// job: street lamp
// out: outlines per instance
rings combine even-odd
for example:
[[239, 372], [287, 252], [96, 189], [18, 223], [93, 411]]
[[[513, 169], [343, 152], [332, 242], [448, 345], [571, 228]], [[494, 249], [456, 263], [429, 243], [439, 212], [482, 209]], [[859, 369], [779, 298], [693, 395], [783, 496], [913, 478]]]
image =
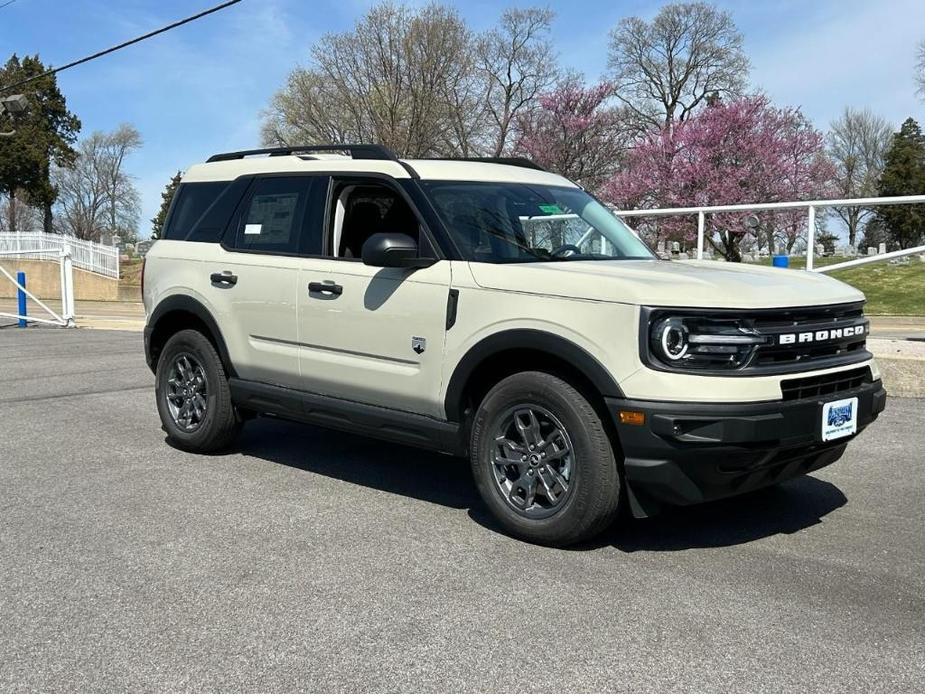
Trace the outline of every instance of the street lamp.
[[[29, 106], [27, 98], [21, 94], [14, 95], [0, 98], [0, 114], [5, 113], [9, 114], [11, 119], [26, 112]], [[15, 134], [15, 129], [8, 132], [0, 132], [0, 137], [9, 137]]]

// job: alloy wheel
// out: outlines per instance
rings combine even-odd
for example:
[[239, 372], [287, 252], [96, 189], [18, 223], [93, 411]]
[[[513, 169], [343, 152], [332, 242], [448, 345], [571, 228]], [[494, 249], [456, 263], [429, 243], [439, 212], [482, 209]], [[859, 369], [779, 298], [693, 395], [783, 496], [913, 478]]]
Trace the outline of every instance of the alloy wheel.
[[561, 509], [574, 487], [575, 465], [574, 449], [568, 433], [557, 417], [544, 407], [530, 404], [512, 408], [500, 418], [500, 425], [494, 437], [491, 456], [492, 474], [496, 487], [509, 506], [521, 515], [534, 519], [549, 517]]
[[174, 358], [170, 367], [165, 395], [169, 412], [174, 423], [184, 432], [191, 433], [197, 430], [202, 424], [206, 415], [208, 394], [204, 367], [195, 357], [188, 353], [181, 353]]

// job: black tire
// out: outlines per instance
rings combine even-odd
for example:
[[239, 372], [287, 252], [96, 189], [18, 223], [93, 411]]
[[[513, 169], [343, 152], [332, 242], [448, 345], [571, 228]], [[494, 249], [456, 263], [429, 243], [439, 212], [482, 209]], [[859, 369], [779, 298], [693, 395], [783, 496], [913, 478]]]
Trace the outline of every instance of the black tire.
[[[208, 453], [221, 450], [233, 443], [241, 428], [242, 422], [233, 405], [225, 369], [212, 343], [200, 331], [189, 329], [176, 333], [167, 341], [158, 360], [155, 389], [158, 412], [170, 442], [177, 447], [191, 452]], [[201, 366], [201, 377], [204, 382], [204, 394], [201, 400], [205, 402], [204, 416], [184, 429], [171, 412], [171, 406], [168, 400], [168, 392], [172, 392], [169, 382], [177, 360], [183, 357], [187, 359], [186, 364]]]
[[[470, 461], [476, 485], [486, 505], [506, 530], [514, 536], [535, 543], [552, 546], [566, 546], [591, 539], [609, 526], [617, 516], [621, 497], [620, 471], [606, 430], [597, 412], [583, 395], [566, 381], [544, 372], [522, 372], [503, 379], [485, 396], [475, 415], [470, 438]], [[542, 461], [535, 463], [529, 451], [514, 453], [512, 449], [498, 446], [496, 439], [500, 431], [515, 431], [505, 427], [511, 416], [514, 428], [532, 407], [539, 418], [548, 415], [546, 431], [554, 431], [560, 424], [566, 435], [560, 448], [574, 451], [569, 466], [568, 490], [556, 506], [534, 511], [544, 517], [529, 517], [526, 508], [515, 508], [511, 498], [517, 483], [508, 479], [515, 477], [525, 481], [523, 466], [496, 466], [494, 461], [499, 450], [507, 457], [530, 458], [528, 465], [545, 465]], [[525, 489], [519, 489], [516, 498], [518, 503], [527, 501]], [[554, 480], [551, 469], [544, 473], [544, 479]], [[501, 487], [510, 482], [510, 491], [506, 493]], [[526, 443], [530, 437], [518, 428]]]

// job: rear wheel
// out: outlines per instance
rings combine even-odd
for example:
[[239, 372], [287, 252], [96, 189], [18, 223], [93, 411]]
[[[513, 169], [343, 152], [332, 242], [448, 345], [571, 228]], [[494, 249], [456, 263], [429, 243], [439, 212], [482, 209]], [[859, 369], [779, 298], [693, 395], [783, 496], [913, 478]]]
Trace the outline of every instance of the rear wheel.
[[508, 531], [525, 540], [553, 546], [563, 546], [589, 539], [606, 528], [617, 515], [620, 496], [620, 474], [610, 441], [598, 414], [585, 397], [566, 381], [544, 372], [523, 372], [502, 380], [486, 395], [475, 416], [470, 444], [470, 462], [479, 492], [493, 514]]
[[232, 403], [227, 378], [219, 356], [210, 341], [201, 333], [195, 330], [185, 330], [177, 333], [169, 339], [161, 352], [156, 371], [156, 399], [161, 420], [171, 442], [179, 448], [195, 452], [213, 452], [229, 446], [240, 431], [241, 422]]

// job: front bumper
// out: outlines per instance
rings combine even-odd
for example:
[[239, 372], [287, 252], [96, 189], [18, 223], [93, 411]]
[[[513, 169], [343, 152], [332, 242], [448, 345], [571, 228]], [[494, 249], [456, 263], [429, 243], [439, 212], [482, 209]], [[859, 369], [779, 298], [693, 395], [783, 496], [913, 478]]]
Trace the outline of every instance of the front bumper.
[[[625, 458], [624, 469], [631, 508], [636, 518], [656, 514], [663, 504], [688, 505], [744, 493], [813, 471], [838, 460], [854, 436], [823, 443], [821, 436], [821, 415], [824, 402], [858, 396], [858, 434], [885, 408], [886, 392], [878, 381], [822, 398], [752, 403], [725, 403], [721, 404], [641, 401], [610, 398], [606, 402], [616, 425]], [[621, 424], [618, 414], [622, 410], [644, 412], [645, 425]]]

